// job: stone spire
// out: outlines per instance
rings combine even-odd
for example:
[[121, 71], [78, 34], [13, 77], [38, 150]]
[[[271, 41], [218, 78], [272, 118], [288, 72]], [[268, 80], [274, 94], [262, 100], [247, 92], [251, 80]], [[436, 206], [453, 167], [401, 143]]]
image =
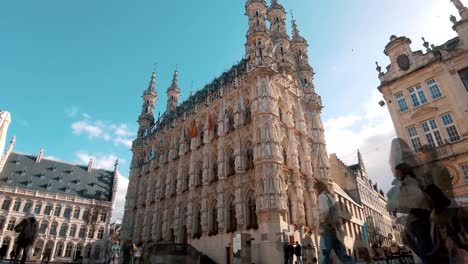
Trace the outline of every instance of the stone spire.
[[155, 88], [156, 84], [156, 74], [157, 73], [153, 72], [151, 78], [148, 88], [144, 91], [143, 95], [143, 99], [142, 110], [138, 120], [140, 126], [138, 134], [138, 137], [143, 137], [150, 128], [154, 121], [154, 112], [155, 104], [158, 99], [158, 95]]
[[299, 30], [295, 19], [293, 15], [292, 16], [292, 28], [293, 32], [292, 36], [292, 41], [295, 43], [303, 43], [307, 45], [307, 41], [302, 37]]
[[173, 78], [171, 86], [167, 89], [167, 95], [168, 99], [167, 103], [166, 112], [169, 113], [174, 112], [178, 104], [178, 100], [180, 96], [180, 90], [178, 82], [178, 69], [176, 68], [174, 72]]
[[451, 1], [454, 5], [458, 11], [462, 19], [463, 20], [464, 20], [468, 19], [468, 10], [462, 2], [461, 0], [451, 0]]
[[361, 176], [366, 177], [367, 177], [366, 169], [365, 166], [363, 158], [361, 153], [359, 149], [357, 152], [358, 159], [359, 171]]
[[279, 4], [277, 0], [272, 0], [271, 6], [267, 9], [267, 13], [268, 19], [270, 23], [270, 32], [273, 38], [273, 42], [277, 42], [277, 40], [282, 38], [286, 41], [288, 41], [289, 37], [287, 33], [285, 22], [286, 18], [286, 12], [284, 7], [280, 4]]

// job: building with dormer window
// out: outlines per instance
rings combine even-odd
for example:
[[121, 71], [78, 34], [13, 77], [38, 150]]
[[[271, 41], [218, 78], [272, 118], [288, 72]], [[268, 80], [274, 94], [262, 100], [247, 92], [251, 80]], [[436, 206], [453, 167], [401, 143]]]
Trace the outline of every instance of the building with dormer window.
[[0, 159], [0, 257], [9, 258], [10, 254], [14, 249], [17, 235], [14, 228], [25, 216], [31, 210], [36, 214], [36, 218], [39, 222], [39, 235], [33, 246], [27, 254], [29, 260], [40, 261], [43, 256], [44, 252], [50, 252], [52, 260], [61, 261], [69, 261], [83, 259], [83, 263], [88, 263], [92, 260], [98, 262], [104, 262], [108, 249], [108, 229], [117, 187], [118, 173], [118, 162], [116, 161], [114, 171], [110, 171], [92, 168], [92, 159], [87, 166], [83, 166], [50, 159], [44, 157], [44, 151], [40, 150], [38, 155], [30, 155], [13, 152], [15, 137]]
[[378, 68], [380, 84], [378, 89], [382, 93], [389, 110], [397, 135], [408, 143], [417, 154], [425, 144], [431, 147], [437, 152], [437, 158], [432, 162], [441, 162], [448, 170], [452, 179], [449, 187], [444, 190], [447, 194], [454, 197], [464, 208], [468, 207], [468, 10], [460, 0], [452, 0], [460, 15], [459, 19], [452, 15], [450, 19], [453, 24], [452, 29], [457, 33], [456, 37], [439, 46], [431, 45], [424, 39], [424, 51], [413, 51], [410, 45], [412, 41], [405, 37], [392, 36], [384, 51], [391, 61], [384, 73], [379, 65]]

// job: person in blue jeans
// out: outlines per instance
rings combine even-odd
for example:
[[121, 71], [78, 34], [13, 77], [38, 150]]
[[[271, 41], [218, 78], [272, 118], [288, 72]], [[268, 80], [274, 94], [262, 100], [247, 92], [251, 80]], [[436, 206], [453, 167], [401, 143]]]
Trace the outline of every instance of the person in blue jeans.
[[355, 264], [354, 260], [349, 256], [346, 253], [345, 247], [338, 237], [338, 233], [342, 223], [338, 211], [338, 206], [331, 193], [328, 184], [322, 181], [317, 181], [314, 186], [315, 190], [318, 195], [319, 222], [320, 244], [320, 264], [326, 264], [330, 263], [330, 255], [333, 249], [343, 264]]

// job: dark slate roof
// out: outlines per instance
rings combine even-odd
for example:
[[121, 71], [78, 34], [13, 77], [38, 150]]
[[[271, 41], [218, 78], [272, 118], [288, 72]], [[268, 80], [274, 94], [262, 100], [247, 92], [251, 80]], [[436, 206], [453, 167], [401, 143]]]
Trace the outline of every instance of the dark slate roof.
[[73, 196], [104, 201], [111, 201], [114, 182], [114, 172], [100, 169], [93, 169], [88, 173], [87, 166], [83, 166], [42, 158], [40, 162], [36, 164], [36, 156], [17, 153], [12, 152], [9, 156], [5, 165], [0, 175], [0, 185], [4, 185], [14, 187]]

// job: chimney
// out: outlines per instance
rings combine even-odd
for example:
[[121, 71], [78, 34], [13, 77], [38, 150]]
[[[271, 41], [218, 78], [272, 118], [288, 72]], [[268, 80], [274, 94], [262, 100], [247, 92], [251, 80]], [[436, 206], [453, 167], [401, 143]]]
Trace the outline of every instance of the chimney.
[[36, 159], [36, 163], [39, 163], [41, 160], [43, 156], [44, 150], [41, 148], [39, 151], [38, 155]]
[[90, 172], [91, 172], [92, 169], [93, 159], [90, 159], [88, 164], [88, 168], [87, 171]]

